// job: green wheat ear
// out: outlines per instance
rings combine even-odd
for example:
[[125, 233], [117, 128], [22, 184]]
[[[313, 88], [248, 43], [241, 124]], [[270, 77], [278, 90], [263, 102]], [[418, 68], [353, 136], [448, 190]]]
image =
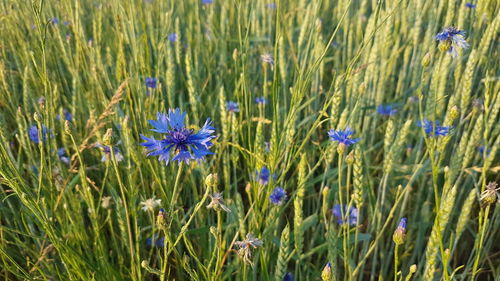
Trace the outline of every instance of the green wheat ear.
[[304, 241], [304, 234], [302, 225], [303, 221], [303, 203], [305, 191], [305, 183], [307, 163], [305, 153], [300, 156], [299, 168], [297, 184], [297, 190], [294, 201], [294, 244], [296, 253], [300, 256], [302, 254]]
[[283, 230], [281, 234], [280, 245], [279, 250], [274, 277], [275, 281], [282, 281], [283, 277], [285, 274], [287, 269], [288, 259], [290, 253], [289, 242], [289, 228], [288, 223]]
[[440, 243], [445, 244], [444, 237], [444, 231], [449, 220], [454, 205], [457, 192], [457, 187], [453, 186], [449, 191], [444, 194], [443, 199], [440, 206], [438, 216], [440, 217], [435, 222], [432, 228], [431, 234], [427, 246], [425, 253], [426, 261], [424, 272], [424, 280], [428, 281], [432, 281], [436, 272], [436, 261]]
[[471, 189], [462, 206], [460, 214], [458, 218], [457, 223], [455, 229], [455, 238], [454, 245], [456, 245], [460, 241], [460, 237], [461, 237], [469, 220], [469, 217], [471, 213], [472, 207], [477, 198], [477, 190], [475, 189]]

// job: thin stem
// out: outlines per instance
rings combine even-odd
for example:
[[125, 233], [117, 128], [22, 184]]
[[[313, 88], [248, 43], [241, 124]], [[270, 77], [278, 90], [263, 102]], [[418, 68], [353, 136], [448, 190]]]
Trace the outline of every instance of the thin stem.
[[[490, 205], [487, 205], [485, 210], [484, 211], [484, 215], [482, 210], [480, 213], [480, 224], [479, 229], [480, 233], [480, 237], [478, 245], [477, 244], [475, 248], [477, 249], [476, 254], [475, 260], [474, 261], [471, 280], [475, 280], [475, 276], [477, 272], [477, 267], [478, 269], [482, 249], [484, 237], [485, 236], [487, 221], [488, 223], [488, 216], [490, 208]], [[481, 215], [482, 217], [482, 223], [481, 220]]]
[[184, 162], [180, 162], [179, 165], [176, 177], [174, 184], [173, 191], [171, 197], [170, 205], [169, 207], [170, 211], [170, 215], [172, 213], [174, 208], [174, 204], [177, 199], [178, 195], [178, 188], [181, 174]]
[[398, 249], [399, 245], [397, 244], [395, 245], [394, 256], [394, 281], [396, 281], [398, 280], [397, 276], [398, 270]]

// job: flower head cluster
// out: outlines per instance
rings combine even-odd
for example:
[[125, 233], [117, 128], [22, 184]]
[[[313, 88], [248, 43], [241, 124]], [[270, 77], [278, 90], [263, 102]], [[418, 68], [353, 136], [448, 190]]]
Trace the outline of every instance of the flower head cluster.
[[[154, 246], [157, 247], [164, 247], [164, 237], [160, 237], [159, 239], [157, 234], [155, 234], [154, 237]], [[146, 244], [149, 246], [153, 246], [153, 238], [149, 238], [146, 240]]]
[[340, 155], [344, 152], [345, 148], [349, 146], [358, 142], [359, 142], [360, 138], [356, 138], [352, 139], [351, 137], [354, 133], [354, 131], [350, 128], [348, 127], [344, 130], [333, 130], [333, 129], [328, 132], [328, 135], [332, 141], [335, 141], [339, 143], [337, 150]]
[[350, 226], [354, 226], [357, 224], [358, 220], [358, 212], [357, 208], [353, 207], [349, 208], [345, 205], [336, 204], [332, 209], [332, 213], [336, 220], [339, 225], [343, 225], [347, 222]]
[[267, 99], [264, 97], [257, 97], [255, 100], [255, 102], [259, 105], [265, 105], [267, 103]]
[[225, 211], [226, 212], [231, 212], [231, 210], [225, 205], [224, 200], [222, 196], [222, 193], [217, 192], [210, 195], [211, 201], [207, 207], [207, 208], [216, 210], [217, 211], [221, 209]]
[[270, 200], [273, 204], [278, 206], [282, 204], [287, 198], [287, 194], [285, 190], [282, 187], [276, 186], [270, 196]]
[[285, 274], [283, 278], [283, 281], [294, 281], [294, 278], [291, 272], [289, 272]]
[[465, 4], [465, 7], [472, 9], [476, 8], [476, 5], [472, 3], [468, 2]]
[[377, 106], [377, 113], [384, 116], [391, 116], [396, 114], [397, 113], [397, 109], [395, 109], [393, 105], [381, 105]]
[[454, 57], [458, 56], [457, 49], [467, 49], [469, 46], [465, 39], [465, 31], [460, 30], [454, 27], [447, 27], [442, 31], [435, 36], [435, 39], [439, 41], [439, 50], [445, 51], [449, 53]]
[[101, 159], [101, 162], [105, 162], [112, 159], [112, 156], [111, 149], [113, 149], [113, 151], [116, 161], [119, 162], [123, 160], [124, 158], [120, 150], [117, 146], [113, 146], [111, 147], [106, 145], [98, 144], [96, 146], [102, 149], [103, 153], [104, 153]]
[[141, 209], [146, 212], [147, 211], [152, 211], [157, 207], [161, 205], [161, 199], [155, 199], [154, 195], [153, 197], [146, 200], [140, 203], [142, 205]]
[[69, 164], [70, 160], [67, 156], [66, 153], [65, 149], [63, 148], [59, 148], [57, 151], [58, 156], [61, 161], [66, 164]]
[[276, 3], [272, 2], [274, 3], [269, 3], [266, 5], [268, 9], [276, 9], [277, 6]]
[[[38, 144], [40, 143], [38, 128], [36, 125], [34, 125], [29, 128], [28, 133], [29, 138], [35, 143]], [[42, 125], [42, 133], [41, 131], [42, 142], [45, 142], [47, 138], [47, 132], [48, 130], [45, 125]]]
[[233, 113], [238, 112], [240, 111], [239, 106], [239, 104], [237, 102], [229, 101], [226, 104], [226, 108], [228, 112], [232, 112]]
[[260, 171], [256, 171], [256, 178], [259, 182], [259, 184], [263, 185], [267, 185], [269, 182], [271, 175], [270, 171], [266, 166], [262, 167]]
[[[70, 121], [71, 123], [73, 117], [71, 113], [66, 109], [64, 109], [63, 112], [64, 120]], [[60, 121], [61, 117], [58, 113], [56, 116], [56, 120]]]
[[243, 241], [239, 241], [235, 242], [235, 245], [239, 248], [237, 252], [238, 254], [243, 260], [246, 263], [253, 265], [253, 263], [251, 259], [252, 255], [252, 249], [255, 249], [262, 246], [263, 245], [263, 241], [257, 238], [252, 234], [248, 233]]
[[269, 153], [270, 151], [270, 142], [264, 142], [264, 149], [266, 153]]
[[148, 149], [148, 156], [159, 156], [159, 160], [167, 163], [171, 160], [180, 162], [184, 161], [188, 164], [191, 159], [201, 160], [207, 155], [214, 154], [208, 149], [214, 144], [210, 141], [216, 137], [212, 134], [216, 131], [211, 125], [210, 119], [207, 119], [202, 128], [196, 133], [191, 129], [186, 128], [184, 122], [186, 113], [182, 113], [179, 109], [174, 110], [170, 109], [168, 114], [158, 113], [157, 120], [149, 120], [149, 123], [155, 128], [151, 130], [158, 133], [164, 134], [164, 138], [159, 140], [141, 135], [141, 138], [146, 141], [140, 144]]
[[407, 224], [407, 220], [406, 218], [402, 218], [400, 221], [398, 226], [395, 231], [393, 235], [393, 240], [395, 244], [399, 245], [403, 244], [405, 239], [406, 233]]
[[50, 21], [53, 25], [54, 23], [54, 25], [59, 23], [60, 21], [57, 17], [53, 17]]
[[432, 137], [447, 136], [449, 133], [450, 127], [448, 126], [440, 126], [438, 121], [434, 122], [425, 119], [423, 122], [419, 122], [419, 126], [424, 128], [424, 130], [427, 135], [427, 136]]
[[157, 88], [157, 78], [153, 77], [148, 77], [146, 78], [145, 79], [145, 83], [147, 88], [151, 88], [153, 89]]
[[486, 147], [482, 145], [477, 148], [479, 152], [482, 157], [485, 155], [486, 157], [489, 156], [489, 155], [491, 151], [492, 150], [488, 148], [484, 148]]
[[170, 42], [176, 42], [178, 39], [178, 37], [176, 33], [169, 33], [167, 37]]

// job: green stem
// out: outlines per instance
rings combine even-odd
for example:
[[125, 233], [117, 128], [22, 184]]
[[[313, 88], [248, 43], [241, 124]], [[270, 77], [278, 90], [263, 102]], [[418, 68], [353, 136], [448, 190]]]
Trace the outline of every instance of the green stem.
[[398, 280], [397, 276], [398, 270], [398, 249], [399, 245], [397, 244], [395, 245], [394, 256], [394, 281], [396, 281]]
[[[130, 215], [129, 213], [125, 187], [121, 179], [118, 167], [116, 162], [115, 155], [113, 148], [111, 147], [110, 152], [111, 150], [112, 159], [111, 159], [117, 178], [119, 184], [121, 197], [123, 201], [123, 206], [125, 211], [127, 228], [129, 247], [130, 257], [131, 261], [132, 279], [136, 281], [136, 268], [134, 254], [133, 238], [132, 233], [130, 221]], [[83, 182], [86, 179], [82, 179]], [[72, 139], [73, 141], [73, 137], [71, 135]]]
[[171, 215], [174, 209], [174, 204], [177, 199], [178, 195], [178, 188], [181, 174], [183, 166], [183, 162], [180, 162], [179, 165], [176, 177], [174, 184], [173, 191], [171, 197], [170, 205], [169, 207], [170, 213]]
[[[490, 206], [491, 205], [487, 205], [483, 215], [483, 212], [480, 212], [480, 224], [479, 229], [480, 233], [480, 237], [478, 245], [475, 248], [477, 249], [476, 256], [474, 261], [471, 280], [475, 280], [475, 276], [477, 272], [477, 267], [478, 269], [482, 248], [488, 220], [488, 217]], [[481, 222], [481, 218], [482, 216], [482, 220]]]

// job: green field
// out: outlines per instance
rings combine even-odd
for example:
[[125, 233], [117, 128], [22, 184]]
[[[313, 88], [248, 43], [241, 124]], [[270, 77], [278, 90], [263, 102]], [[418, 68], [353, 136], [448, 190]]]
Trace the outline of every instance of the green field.
[[0, 0], [0, 280], [118, 280], [367, 281], [452, 280], [500, 281], [500, 203], [499, 199], [500, 93], [500, 2], [493, 0], [25, 0]]

